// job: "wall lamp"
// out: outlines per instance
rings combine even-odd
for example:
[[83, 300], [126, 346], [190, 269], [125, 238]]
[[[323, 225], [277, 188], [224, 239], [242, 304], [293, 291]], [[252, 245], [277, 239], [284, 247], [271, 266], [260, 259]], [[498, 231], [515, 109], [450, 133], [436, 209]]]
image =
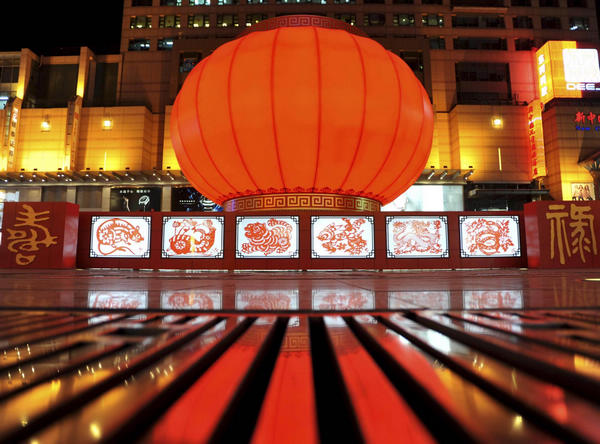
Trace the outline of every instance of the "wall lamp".
[[104, 117], [102, 121], [102, 129], [105, 130], [111, 130], [113, 127], [113, 122], [112, 118], [108, 117]]
[[45, 116], [42, 121], [41, 124], [41, 131], [46, 132], [50, 131], [51, 127], [50, 121], [48, 116]]

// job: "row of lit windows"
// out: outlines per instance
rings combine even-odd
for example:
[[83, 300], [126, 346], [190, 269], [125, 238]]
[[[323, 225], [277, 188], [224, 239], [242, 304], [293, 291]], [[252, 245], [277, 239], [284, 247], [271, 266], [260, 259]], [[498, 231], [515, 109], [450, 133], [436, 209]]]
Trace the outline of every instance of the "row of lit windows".
[[[478, 38], [458, 37], [453, 39], [454, 49], [459, 50], [507, 50], [507, 40], [500, 38]], [[149, 39], [130, 39], [128, 49], [130, 51], [149, 51], [151, 46]], [[515, 46], [515, 50], [520, 51], [528, 51], [536, 46], [535, 42], [531, 39], [523, 38], [514, 39]], [[442, 37], [429, 38], [429, 45], [430, 49], [446, 49], [446, 39]], [[169, 50], [173, 48], [175, 38], [163, 38], [158, 40], [157, 45], [157, 50]], [[219, 26], [227, 27], [228, 26], [238, 26], [237, 17], [228, 15], [221, 19]], [[344, 17], [339, 18], [344, 20]]]
[[[507, 6], [504, 0], [449, 0], [450, 6], [466, 6], [503, 7]], [[160, 0], [160, 6], [202, 6], [211, 4], [211, 0]], [[588, 8], [588, 0], [567, 0], [567, 7]], [[538, 7], [560, 7], [559, 0], [538, 0]], [[523, 6], [528, 7], [534, 6], [531, 0], [510, 0], [510, 6], [519, 7]], [[132, 0], [132, 7], [143, 6], [153, 6], [153, 0]], [[443, 5], [443, 0], [421, 0], [421, 4], [428, 5]], [[238, 0], [212, 0], [214, 4], [224, 5], [227, 4], [237, 4]], [[392, 4], [414, 4], [414, 0], [392, 0]], [[362, 0], [366, 4], [383, 4], [385, 0]], [[267, 3], [268, 0], [246, 0], [246, 4]], [[289, 1], [285, 1], [269, 0], [278, 3], [298, 3], [303, 2], [298, 0]], [[354, 1], [334, 0], [334, 3], [354, 3]], [[319, 2], [325, 3], [325, 0], [319, 0]]]
[[[484, 15], [457, 15], [452, 17], [452, 26], [458, 28], [462, 27], [485, 28], [505, 28], [504, 16]], [[181, 22], [180, 15], [160, 15], [159, 20], [159, 28], [181, 28]], [[130, 18], [130, 29], [143, 29], [152, 28], [152, 16], [135, 16]], [[386, 25], [385, 14], [377, 13], [364, 14], [364, 26], [377, 26]], [[569, 30], [589, 31], [589, 20], [585, 17], [569, 17]], [[197, 14], [188, 16], [188, 27], [194, 28], [211, 26], [207, 15]], [[437, 14], [426, 14], [421, 17], [422, 26], [444, 26], [444, 16]], [[411, 14], [394, 14], [392, 25], [397, 26], [413, 26], [415, 22], [415, 16]], [[561, 29], [561, 17], [541, 17], [541, 29]], [[217, 26], [237, 26], [237, 16], [230, 14], [219, 14], [217, 18]], [[513, 28], [533, 28], [533, 21], [531, 17], [525, 16], [513, 17]], [[354, 25], [356, 21], [354, 14], [337, 14], [345, 21]], [[246, 24], [258, 23], [262, 18], [256, 21], [256, 17], [265, 17], [265, 14], [250, 14], [251, 19]]]

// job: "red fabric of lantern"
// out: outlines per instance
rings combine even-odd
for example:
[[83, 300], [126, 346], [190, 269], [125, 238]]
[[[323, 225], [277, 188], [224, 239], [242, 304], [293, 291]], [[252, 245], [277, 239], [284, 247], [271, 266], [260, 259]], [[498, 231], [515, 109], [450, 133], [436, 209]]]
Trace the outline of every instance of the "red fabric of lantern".
[[304, 27], [285, 27], [247, 34], [221, 46], [194, 68], [184, 83], [172, 108], [171, 130], [174, 149], [183, 172], [194, 187], [217, 203], [241, 196], [293, 192], [332, 193], [368, 197], [386, 204], [406, 190], [422, 173], [430, 152], [433, 128], [433, 111], [426, 92], [409, 67], [400, 59], [373, 40], [341, 30], [308, 26]]

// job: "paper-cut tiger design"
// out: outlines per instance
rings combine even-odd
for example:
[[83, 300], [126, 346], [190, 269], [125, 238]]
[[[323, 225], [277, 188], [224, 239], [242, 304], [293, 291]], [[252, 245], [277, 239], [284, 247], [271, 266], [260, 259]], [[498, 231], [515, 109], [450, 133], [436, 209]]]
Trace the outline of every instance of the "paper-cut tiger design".
[[244, 227], [244, 234], [249, 242], [243, 243], [241, 247], [243, 253], [248, 254], [256, 252], [260, 252], [267, 256], [274, 254], [281, 254], [285, 253], [291, 248], [292, 232], [293, 230], [292, 225], [285, 221], [272, 218], [265, 222], [258, 222], [250, 223]]

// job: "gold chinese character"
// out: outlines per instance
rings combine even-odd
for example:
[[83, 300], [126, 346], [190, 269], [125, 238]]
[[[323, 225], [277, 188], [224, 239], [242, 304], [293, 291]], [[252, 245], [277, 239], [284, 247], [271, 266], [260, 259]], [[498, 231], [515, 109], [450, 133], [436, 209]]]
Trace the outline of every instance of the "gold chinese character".
[[557, 211], [565, 209], [565, 205], [549, 205], [548, 209], [556, 212], [550, 212], [546, 213], [546, 219], [550, 221], [550, 242], [551, 246], [550, 259], [554, 259], [555, 255], [555, 245], [558, 250], [559, 258], [561, 264], [565, 264], [565, 252], [570, 257], [571, 253], [566, 230], [565, 219], [569, 217], [569, 213], [566, 211]]
[[[36, 258], [36, 254], [23, 254], [22, 252], [29, 253], [39, 251], [39, 246], [42, 245], [46, 247], [57, 244], [56, 240], [57, 236], [51, 236], [48, 229], [39, 223], [49, 219], [49, 211], [44, 211], [36, 213], [30, 205], [23, 204], [23, 209], [16, 218], [18, 222], [13, 227], [27, 227], [18, 230], [7, 228], [8, 234], [8, 243], [7, 247], [9, 251], [16, 253], [16, 263], [19, 265], [27, 265], [33, 262]], [[38, 234], [43, 234], [39, 241]]]
[[[570, 211], [570, 217], [572, 221], [568, 224], [572, 229], [571, 234], [571, 244], [573, 254], [579, 253], [583, 263], [586, 263], [585, 252], [597, 255], [597, 248], [594, 230], [594, 215], [586, 212], [590, 211], [591, 207], [589, 206], [580, 206], [571, 204]], [[589, 232], [589, 237], [587, 236], [586, 227]]]

